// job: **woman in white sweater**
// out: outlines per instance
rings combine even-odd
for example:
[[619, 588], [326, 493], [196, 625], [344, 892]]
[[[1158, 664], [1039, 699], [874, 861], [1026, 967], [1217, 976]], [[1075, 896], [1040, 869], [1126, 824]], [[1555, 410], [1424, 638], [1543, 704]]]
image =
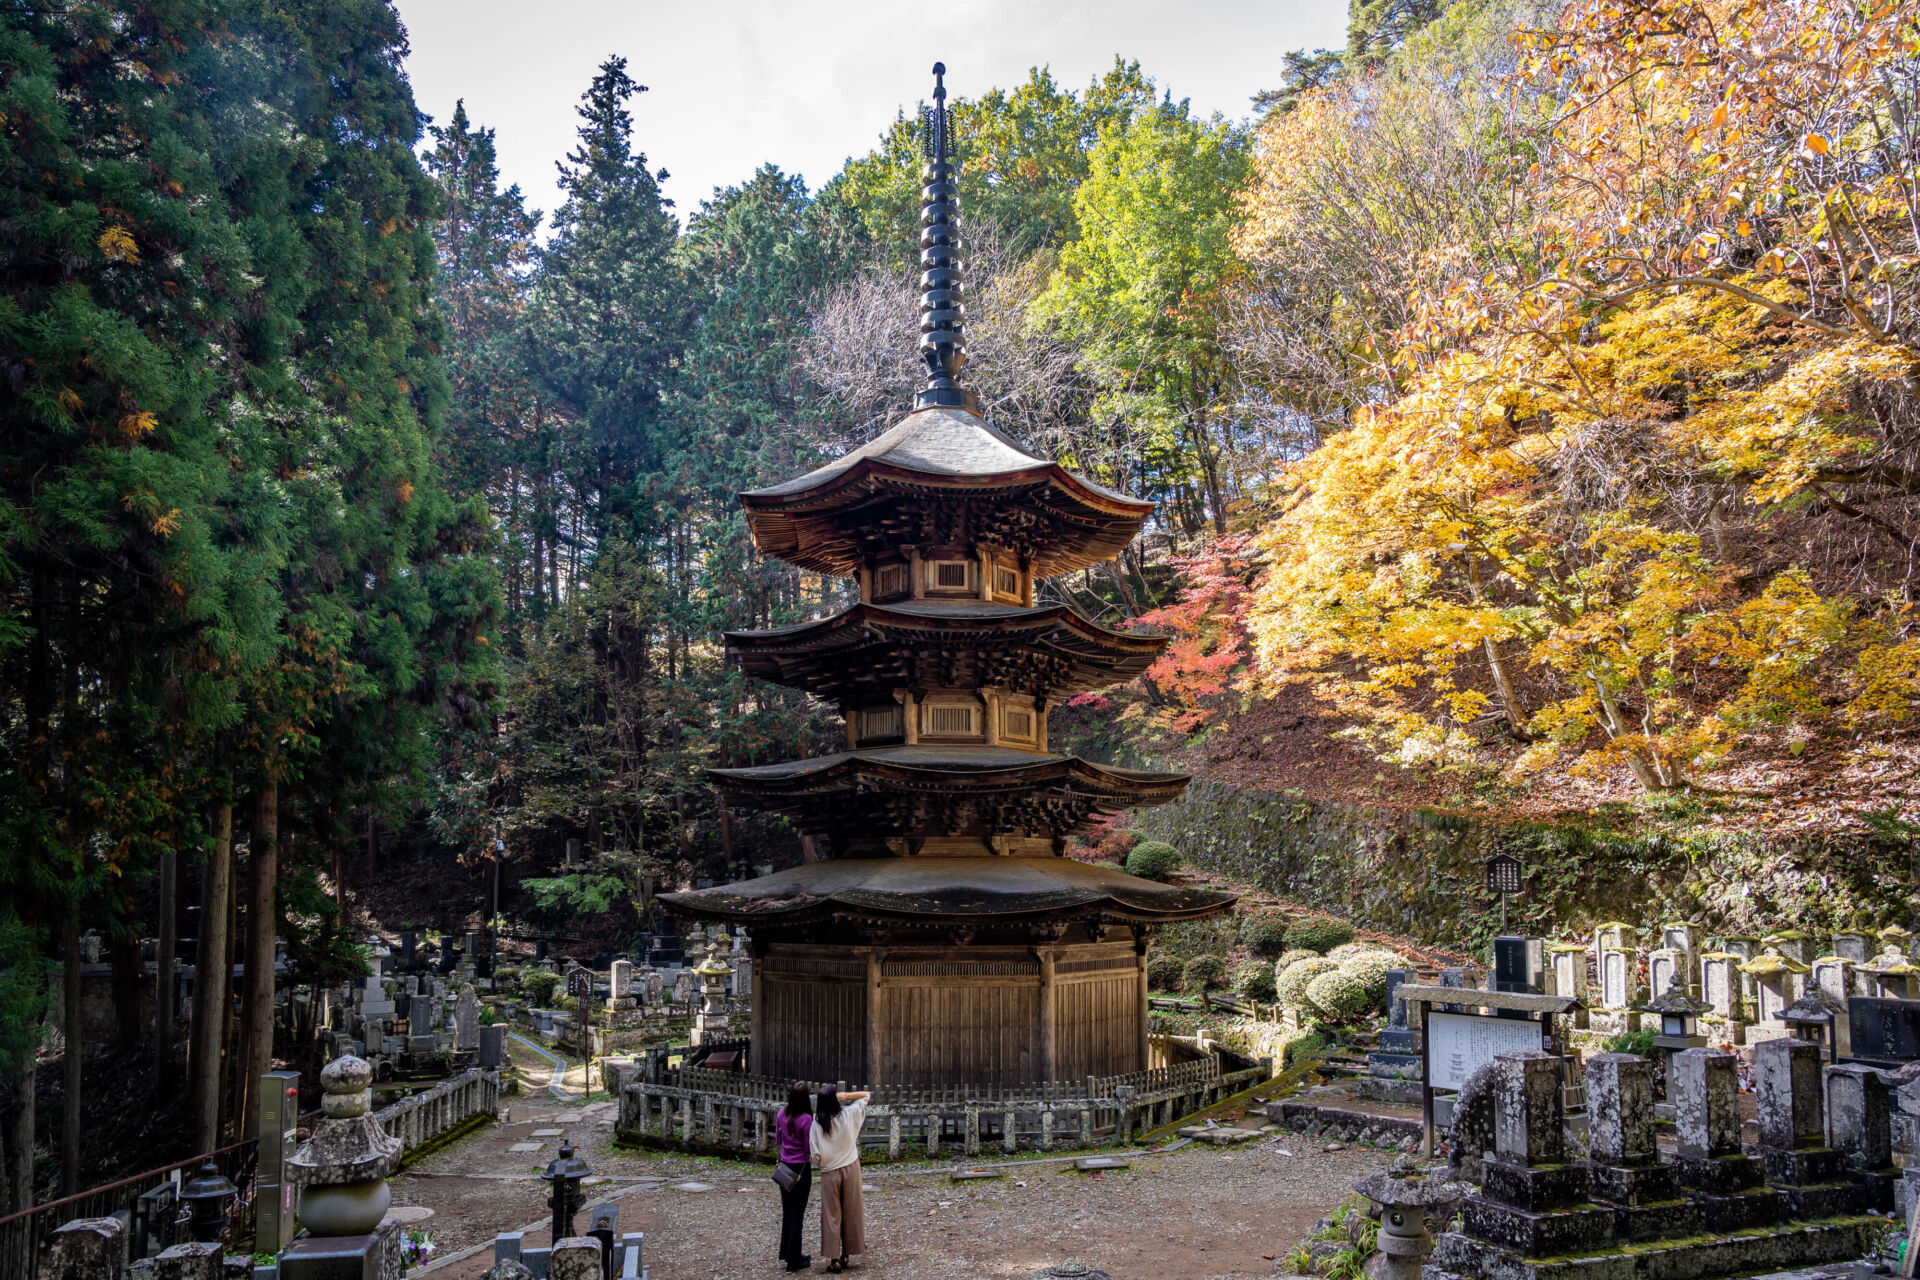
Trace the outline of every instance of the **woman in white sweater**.
[[858, 1144], [870, 1093], [861, 1091], [840, 1095], [833, 1087], [820, 1090], [809, 1137], [811, 1158], [821, 1171], [821, 1256], [828, 1258], [827, 1272], [836, 1273], [846, 1270], [849, 1256], [864, 1252], [864, 1208], [861, 1193], [861, 1170]]

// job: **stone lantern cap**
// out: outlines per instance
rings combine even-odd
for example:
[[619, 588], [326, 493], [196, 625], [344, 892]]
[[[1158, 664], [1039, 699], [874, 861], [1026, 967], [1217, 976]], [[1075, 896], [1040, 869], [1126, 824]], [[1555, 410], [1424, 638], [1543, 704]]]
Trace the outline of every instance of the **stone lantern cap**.
[[1790, 943], [1807, 940], [1808, 936], [1804, 931], [1789, 929], [1766, 935], [1761, 939], [1762, 945], [1772, 945], [1784, 942]]
[[1791, 1024], [1825, 1024], [1833, 1022], [1841, 1011], [1818, 989], [1808, 991], [1784, 1009], [1780, 1015], [1782, 1021]]
[[705, 976], [719, 976], [732, 974], [732, 967], [720, 958], [718, 943], [709, 949], [705, 959], [693, 969], [694, 973]]
[[393, 1172], [403, 1151], [400, 1139], [387, 1135], [379, 1121], [370, 1114], [372, 1069], [367, 1060], [347, 1054], [328, 1063], [321, 1072], [323, 1118], [315, 1125], [312, 1137], [288, 1160], [290, 1182], [299, 1187], [343, 1185], [385, 1178]]
[[[1768, 952], [1752, 959], [1739, 966], [1743, 973], [1759, 976], [1768, 976], [1784, 974], [1805, 974], [1809, 967], [1773, 952]], [[1779, 937], [1785, 935], [1773, 935]]]
[[1672, 977], [1667, 990], [1658, 997], [1641, 1006], [1641, 1011], [1664, 1015], [1675, 1014], [1685, 1014], [1698, 1015], [1711, 1012], [1713, 1006], [1707, 1001], [1695, 998], [1688, 992], [1680, 974], [1676, 972]]
[[1403, 1157], [1386, 1171], [1369, 1176], [1355, 1184], [1354, 1191], [1384, 1208], [1427, 1210], [1462, 1201], [1475, 1192], [1473, 1184], [1446, 1179], [1443, 1171], [1430, 1171]]

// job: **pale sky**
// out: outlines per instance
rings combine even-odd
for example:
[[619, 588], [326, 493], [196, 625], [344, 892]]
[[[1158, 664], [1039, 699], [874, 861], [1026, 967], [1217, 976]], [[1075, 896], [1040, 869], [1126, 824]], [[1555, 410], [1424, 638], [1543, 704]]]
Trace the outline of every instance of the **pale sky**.
[[633, 105], [636, 139], [653, 167], [671, 171], [664, 188], [683, 218], [719, 186], [738, 184], [769, 159], [816, 189], [850, 156], [870, 151], [897, 113], [930, 93], [932, 62], [945, 62], [950, 93], [968, 97], [1021, 82], [1032, 65], [1051, 65], [1057, 84], [1079, 90], [1118, 55], [1139, 60], [1161, 89], [1190, 100], [1199, 113], [1245, 118], [1254, 92], [1278, 85], [1285, 51], [1344, 45], [1347, 0], [899, 0], [625, 0], [395, 0], [410, 35], [409, 75], [419, 107], [442, 124], [463, 96], [473, 123], [495, 128], [504, 184], [519, 182], [530, 205], [550, 213], [559, 204], [554, 165], [574, 143], [575, 105], [604, 57], [626, 55], [631, 77], [650, 88]]

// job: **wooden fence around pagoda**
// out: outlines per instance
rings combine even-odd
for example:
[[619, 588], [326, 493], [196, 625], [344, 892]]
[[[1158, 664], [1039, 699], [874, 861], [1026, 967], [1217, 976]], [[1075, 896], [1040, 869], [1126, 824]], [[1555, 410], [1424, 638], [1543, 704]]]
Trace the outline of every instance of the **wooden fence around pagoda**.
[[[1014, 1085], [874, 1086], [860, 1143], [876, 1155], [883, 1145], [888, 1158], [897, 1160], [910, 1145], [929, 1158], [946, 1151], [972, 1156], [993, 1145], [1004, 1151], [1090, 1146], [1111, 1137], [1123, 1143], [1271, 1078], [1269, 1061], [1230, 1071], [1216, 1055], [1171, 1066], [1113, 1076]], [[773, 1158], [773, 1117], [787, 1099], [788, 1080], [681, 1065], [668, 1052], [658, 1051], [630, 1067], [617, 1067], [618, 1136], [638, 1144]], [[865, 1087], [834, 1081], [842, 1089]]]

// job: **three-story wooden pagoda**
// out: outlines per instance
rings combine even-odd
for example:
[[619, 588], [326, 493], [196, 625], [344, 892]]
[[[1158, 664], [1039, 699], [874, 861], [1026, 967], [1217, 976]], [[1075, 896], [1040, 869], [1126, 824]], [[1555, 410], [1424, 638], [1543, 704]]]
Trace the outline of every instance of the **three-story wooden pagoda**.
[[1017, 1084], [1129, 1072], [1147, 1066], [1146, 948], [1154, 926], [1224, 911], [1232, 895], [1163, 885], [1062, 856], [1067, 838], [1101, 815], [1176, 798], [1186, 776], [1115, 768], [1048, 751], [1048, 712], [1067, 697], [1139, 675], [1167, 640], [1098, 627], [1067, 606], [1035, 603], [1034, 582], [1110, 559], [1129, 543], [1154, 508], [1029, 454], [986, 422], [960, 375], [964, 360], [956, 179], [938, 65], [934, 106], [925, 117], [921, 349], [930, 377], [907, 418], [871, 443], [795, 480], [741, 495], [758, 549], [806, 569], [858, 579], [860, 602], [834, 616], [774, 630], [729, 633], [728, 650], [747, 672], [837, 703], [846, 719], [846, 750], [825, 757], [710, 772], [729, 804], [785, 813], [824, 859], [741, 883], [662, 896], [677, 914], [747, 927], [754, 957], [751, 1057], [756, 1074], [894, 1085]]

